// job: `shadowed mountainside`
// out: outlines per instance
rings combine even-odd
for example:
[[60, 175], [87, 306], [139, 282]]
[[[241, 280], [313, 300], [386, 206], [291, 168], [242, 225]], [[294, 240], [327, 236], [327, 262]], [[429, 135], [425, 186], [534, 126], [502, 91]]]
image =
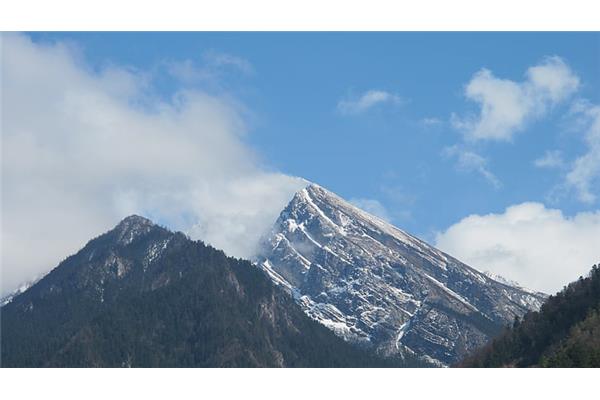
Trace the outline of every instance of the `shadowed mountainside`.
[[348, 344], [321, 325], [307, 317], [288, 294], [273, 285], [267, 276], [249, 262], [228, 257], [222, 252], [200, 242], [191, 240], [181, 233], [173, 233], [140, 216], [132, 216], [125, 219], [114, 229], [90, 241], [81, 251], [65, 260], [38, 282], [1, 308], [1, 366], [6, 367], [342, 367], [403, 366], [411, 362], [378, 358]]
[[513, 325], [483, 348], [458, 365], [464, 367], [530, 367], [534, 366], [549, 367], [600, 367], [600, 265], [595, 265], [588, 276], [570, 284], [557, 294], [548, 298], [539, 311], [526, 314], [522, 321], [516, 320]]

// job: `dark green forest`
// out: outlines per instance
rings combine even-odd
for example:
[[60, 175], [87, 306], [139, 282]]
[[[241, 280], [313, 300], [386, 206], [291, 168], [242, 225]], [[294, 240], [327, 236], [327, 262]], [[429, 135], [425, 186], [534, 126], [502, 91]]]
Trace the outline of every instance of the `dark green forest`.
[[[307, 317], [288, 294], [272, 284], [268, 277], [249, 262], [228, 257], [221, 251], [154, 225], [124, 244], [119, 241], [130, 234], [123, 222], [117, 228], [91, 241], [77, 254], [68, 258], [42, 280], [1, 309], [1, 367], [377, 367], [422, 366], [417, 360], [384, 359], [344, 342], [325, 327]], [[168, 246], [152, 264], [147, 262], [150, 253], [168, 241]]]
[[600, 265], [595, 265], [587, 277], [581, 278], [565, 287], [561, 292], [548, 298], [539, 311], [526, 314], [522, 321], [516, 319], [514, 324], [482, 349], [466, 359], [458, 366], [467, 367], [600, 367]]
[[[173, 233], [140, 217], [129, 217], [111, 231], [92, 240], [78, 253], [66, 259], [40, 281], [0, 309], [1, 367], [384, 367], [429, 366], [414, 358], [383, 358], [366, 349], [348, 343], [304, 313], [289, 294], [272, 283], [265, 273], [247, 261], [228, 257], [222, 252], [179, 233]], [[587, 277], [570, 284], [557, 294], [548, 298], [539, 311], [526, 314], [522, 320], [517, 320], [486, 346], [460, 363], [461, 367], [600, 367], [600, 266], [595, 265]]]

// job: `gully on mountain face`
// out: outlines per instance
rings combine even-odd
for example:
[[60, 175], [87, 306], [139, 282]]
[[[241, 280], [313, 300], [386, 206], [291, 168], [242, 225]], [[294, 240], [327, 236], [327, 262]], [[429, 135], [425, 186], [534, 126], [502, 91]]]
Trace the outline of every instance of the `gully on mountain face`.
[[546, 296], [493, 279], [382, 220], [359, 209], [318, 185], [311, 184], [297, 193], [280, 215], [271, 232], [263, 241], [257, 263], [271, 278], [274, 283], [285, 287], [308, 314], [347, 340], [373, 349], [380, 354], [393, 355], [415, 354], [436, 365], [450, 365], [485, 343], [505, 325], [512, 323], [514, 317], [539, 308]]

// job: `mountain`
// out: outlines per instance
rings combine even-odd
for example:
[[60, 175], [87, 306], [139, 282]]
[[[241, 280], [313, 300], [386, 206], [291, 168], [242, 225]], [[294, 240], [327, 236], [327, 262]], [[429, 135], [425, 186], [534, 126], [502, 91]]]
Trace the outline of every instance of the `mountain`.
[[264, 273], [247, 261], [227, 257], [223, 252], [188, 238], [183, 233], [173, 233], [140, 216], [132, 216], [125, 219], [112, 230], [92, 240], [76, 254], [67, 258], [48, 274], [0, 309], [1, 323], [1, 366], [6, 367], [155, 367], [273, 367], [288, 366], [333, 367], [398, 366], [404, 364], [375, 357], [346, 343], [324, 327], [307, 317], [289, 295], [274, 285]]
[[37, 282], [40, 278], [38, 277], [23, 283], [17, 289], [10, 293], [0, 298], [0, 307], [1, 307], [11, 302], [13, 298], [27, 290], [30, 287]]
[[290, 292], [306, 313], [348, 341], [370, 349], [381, 355], [415, 355], [438, 366], [453, 364], [500, 332], [502, 327], [528, 312], [539, 308], [545, 296], [489, 277], [394, 226], [357, 208], [336, 195], [317, 185], [311, 184], [298, 192], [277, 219], [271, 232], [264, 240], [256, 261], [269, 275], [273, 281]]
[[549, 297], [538, 312], [529, 313], [520, 321], [515, 321], [512, 327], [507, 329], [485, 347], [464, 360], [460, 365], [466, 367], [529, 367], [533, 366], [550, 367], [600, 367], [600, 265], [595, 265], [588, 276], [570, 284], [557, 294]]

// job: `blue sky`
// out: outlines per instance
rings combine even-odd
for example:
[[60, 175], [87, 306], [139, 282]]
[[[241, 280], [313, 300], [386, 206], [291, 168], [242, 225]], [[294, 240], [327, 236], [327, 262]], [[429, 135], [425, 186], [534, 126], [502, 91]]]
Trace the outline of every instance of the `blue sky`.
[[[229, 186], [220, 199], [206, 195], [220, 185], [217, 177], [237, 157], [259, 159], [237, 165], [228, 182], [234, 182], [243, 170], [260, 169], [253, 194], [273, 181], [287, 190], [295, 186], [279, 175], [302, 177], [319, 184], [436, 245], [476, 267], [507, 275], [539, 289], [554, 289], [588, 269], [600, 243], [599, 179], [600, 171], [600, 135], [592, 128], [600, 113], [600, 33], [234, 33], [33, 33], [7, 37], [8, 75], [15, 88], [4, 88], [6, 103], [20, 106], [8, 116], [6, 138], [18, 138], [34, 114], [45, 139], [55, 132], [58, 158], [64, 157], [61, 148], [68, 145], [81, 151], [101, 154], [103, 150], [75, 137], [88, 129], [91, 143], [104, 144], [106, 121], [119, 121], [125, 140], [112, 142], [108, 152], [125, 146], [131, 162], [74, 159], [69, 166], [74, 171], [90, 168], [94, 177], [103, 168], [111, 173], [91, 180], [96, 185], [79, 191], [81, 176], [64, 177], [64, 170], [52, 170], [55, 186], [70, 195], [67, 200], [80, 199], [77, 210], [89, 220], [89, 231], [79, 231], [62, 245], [48, 243], [62, 252], [77, 249], [76, 237], [86, 237], [109, 226], [125, 212], [140, 212], [175, 228], [194, 230], [181, 221], [198, 215], [205, 227], [220, 220], [213, 230], [200, 229], [196, 235], [227, 250], [255, 228], [239, 218], [245, 200], [225, 206], [225, 200], [240, 191]], [[172, 203], [192, 193], [199, 203], [168, 206], [164, 193], [172, 191], [180, 169], [128, 191], [127, 186], [153, 175], [161, 175], [165, 169], [153, 169], [145, 158], [134, 159], [140, 136], [127, 136], [128, 126], [138, 127], [155, 120], [182, 132], [178, 140], [206, 121], [207, 128], [215, 126], [214, 137], [190, 139], [187, 147], [165, 136], [165, 155], [170, 147], [196, 149], [199, 155], [188, 159], [174, 151], [172, 161], [198, 171], [183, 184], [212, 182], [208, 189], [189, 188], [168, 200]], [[80, 106], [81, 115], [62, 107], [54, 114], [40, 114], [83, 90], [86, 99], [108, 98], [105, 118], [90, 119], [98, 107], [93, 100]], [[575, 257], [578, 269], [561, 275], [559, 263], [552, 268], [553, 282], [539, 280], [545, 264], [563, 257]], [[28, 192], [40, 186], [31, 176], [47, 184], [50, 169], [32, 158], [30, 168]], [[42, 215], [56, 215], [66, 227], [65, 216], [39, 202], [34, 205]], [[5, 202], [5, 215], [13, 215], [15, 229], [23, 223], [10, 199]], [[114, 204], [113, 209], [89, 203], [102, 192], [102, 204]], [[213, 156], [226, 161], [211, 163], [202, 171], [204, 159]], [[240, 237], [220, 238], [222, 231], [240, 232]], [[205, 94], [210, 99], [182, 96], [189, 92]], [[540, 232], [555, 232], [539, 245]], [[22, 140], [6, 141], [5, 148], [26, 143]], [[39, 271], [54, 261], [36, 261]], [[155, 117], [162, 107], [167, 109], [165, 119]], [[256, 207], [269, 208], [255, 195]], [[22, 158], [14, 172], [23, 174]], [[12, 98], [24, 97], [27, 101], [13, 103]], [[14, 206], [25, 207], [15, 196]], [[196, 108], [201, 111], [184, 120]], [[571, 232], [584, 232], [582, 239]], [[75, 132], [63, 132], [66, 125]], [[122, 176], [118, 184], [110, 179]]]
[[[241, 101], [249, 112], [250, 128], [246, 139], [272, 168], [316, 182], [348, 199], [361, 198], [376, 199], [386, 208], [391, 221], [426, 238], [469, 214], [499, 212], [511, 204], [527, 201], [549, 202], [568, 214], [595, 208], [596, 204], [583, 204], [569, 195], [550, 201], [549, 194], [560, 179], [558, 171], [537, 169], [532, 163], [547, 150], [562, 149], [564, 158], [571, 159], [581, 153], [583, 144], [577, 134], [568, 133], [569, 121], [564, 120], [570, 103], [559, 104], [544, 117], [531, 123], [509, 143], [483, 143], [476, 146], [478, 153], [488, 159], [488, 167], [502, 184], [498, 189], [479, 174], [454, 168], [452, 159], [443, 155], [445, 148], [461, 142], [461, 135], [449, 122], [452, 113], [463, 114], [477, 107], [465, 99], [463, 88], [477, 71], [487, 67], [499, 78], [521, 81], [527, 68], [550, 56], [560, 56], [582, 79], [578, 96], [597, 103], [600, 95], [600, 34], [592, 33], [108, 33], [45, 33], [31, 35], [36, 40], [73, 40], [82, 48], [86, 62], [98, 69], [110, 62], [149, 71], [166, 60], [190, 60], [201, 65], [204, 54], [212, 52], [231, 55], [248, 61], [251, 72], [232, 68], [223, 74], [218, 86], [208, 85], [205, 89], [225, 91]], [[398, 104], [380, 104], [356, 115], [345, 115], [336, 108], [341, 99], [357, 97], [369, 90], [380, 90], [400, 96]], [[179, 84], [167, 78], [159, 87], [160, 95], [170, 96]]]

